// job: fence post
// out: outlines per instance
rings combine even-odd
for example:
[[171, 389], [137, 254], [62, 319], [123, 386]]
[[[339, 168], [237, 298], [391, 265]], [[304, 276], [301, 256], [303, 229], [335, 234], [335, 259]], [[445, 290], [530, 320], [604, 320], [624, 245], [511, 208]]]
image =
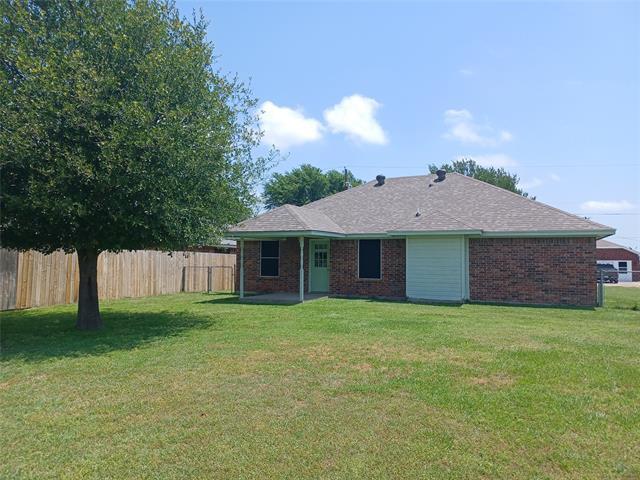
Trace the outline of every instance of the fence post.
[[604, 290], [603, 277], [603, 273], [604, 272], [600, 271], [597, 280], [597, 302], [598, 306], [603, 306], [604, 304]]
[[207, 293], [210, 293], [212, 290], [212, 268], [214, 268], [210, 266], [208, 267], [207, 268]]
[[183, 266], [182, 269], [181, 289], [181, 292], [185, 292], [186, 284], [186, 266]]

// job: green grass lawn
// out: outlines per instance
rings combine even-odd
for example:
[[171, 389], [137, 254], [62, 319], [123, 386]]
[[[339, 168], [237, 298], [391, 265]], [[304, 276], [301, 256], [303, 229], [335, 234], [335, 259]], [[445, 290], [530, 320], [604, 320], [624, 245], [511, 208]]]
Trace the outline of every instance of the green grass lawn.
[[245, 305], [225, 295], [186, 294], [102, 303], [106, 329], [96, 334], [74, 331], [74, 305], [1, 314], [2, 364], [0, 384], [0, 478], [294, 478], [640, 478], [640, 311], [640, 289], [607, 288], [607, 308], [591, 310], [466, 305], [459, 307], [356, 300], [325, 299], [294, 306]]

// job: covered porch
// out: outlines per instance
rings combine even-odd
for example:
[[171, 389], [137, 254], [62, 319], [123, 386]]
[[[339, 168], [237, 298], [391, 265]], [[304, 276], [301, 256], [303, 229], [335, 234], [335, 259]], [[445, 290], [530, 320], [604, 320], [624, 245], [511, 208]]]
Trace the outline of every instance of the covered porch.
[[238, 278], [237, 289], [241, 301], [249, 303], [272, 303], [287, 304], [304, 302], [327, 296], [329, 291], [329, 252], [331, 235], [321, 232], [277, 232], [261, 233], [254, 232], [250, 234], [238, 235]]

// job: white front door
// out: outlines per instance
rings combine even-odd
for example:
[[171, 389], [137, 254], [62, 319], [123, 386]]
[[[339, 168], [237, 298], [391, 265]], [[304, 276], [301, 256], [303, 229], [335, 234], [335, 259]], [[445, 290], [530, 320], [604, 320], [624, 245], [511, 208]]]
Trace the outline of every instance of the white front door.
[[407, 238], [406, 280], [406, 295], [410, 298], [440, 301], [449, 301], [456, 302], [461, 301], [465, 298], [466, 286], [466, 243], [464, 237], [444, 237], [421, 237]]

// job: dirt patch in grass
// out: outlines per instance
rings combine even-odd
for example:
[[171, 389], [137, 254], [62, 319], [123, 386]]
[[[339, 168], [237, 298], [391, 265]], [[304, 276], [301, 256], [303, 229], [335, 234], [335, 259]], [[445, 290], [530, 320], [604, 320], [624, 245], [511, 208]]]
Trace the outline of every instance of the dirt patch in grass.
[[[475, 351], [462, 351], [447, 347], [441, 347], [431, 350], [418, 346], [412, 348], [406, 345], [400, 345], [377, 343], [361, 345], [348, 345], [337, 343], [333, 345], [319, 344], [301, 347], [299, 346], [265, 350], [254, 350], [247, 353], [245, 360], [250, 364], [260, 364], [272, 362], [293, 361], [306, 361], [316, 364], [334, 364], [338, 366], [348, 363], [353, 368], [363, 371], [371, 370], [373, 362], [389, 362], [428, 363], [443, 362], [463, 367], [476, 367], [492, 361], [495, 356], [492, 352]], [[351, 360], [345, 363], [345, 359]]]
[[494, 374], [494, 375], [478, 377], [472, 377], [469, 381], [470, 385], [482, 386], [492, 388], [503, 388], [507, 387], [512, 386], [515, 382], [513, 378], [505, 374]]
[[367, 363], [363, 363], [363, 364], [354, 365], [352, 368], [357, 371], [362, 373], [366, 373], [371, 371], [373, 368], [371, 364]]
[[309, 360], [323, 362], [346, 358], [363, 360], [361, 364], [369, 364], [373, 362], [391, 362], [428, 363], [443, 362], [453, 364], [457, 366], [468, 367], [478, 366], [491, 361], [494, 357], [493, 353], [478, 351], [462, 351], [447, 347], [439, 347], [432, 350], [424, 347], [379, 342], [362, 345], [329, 345], [325, 344], [312, 346], [300, 352], [291, 351], [287, 353], [299, 356], [306, 356]]

